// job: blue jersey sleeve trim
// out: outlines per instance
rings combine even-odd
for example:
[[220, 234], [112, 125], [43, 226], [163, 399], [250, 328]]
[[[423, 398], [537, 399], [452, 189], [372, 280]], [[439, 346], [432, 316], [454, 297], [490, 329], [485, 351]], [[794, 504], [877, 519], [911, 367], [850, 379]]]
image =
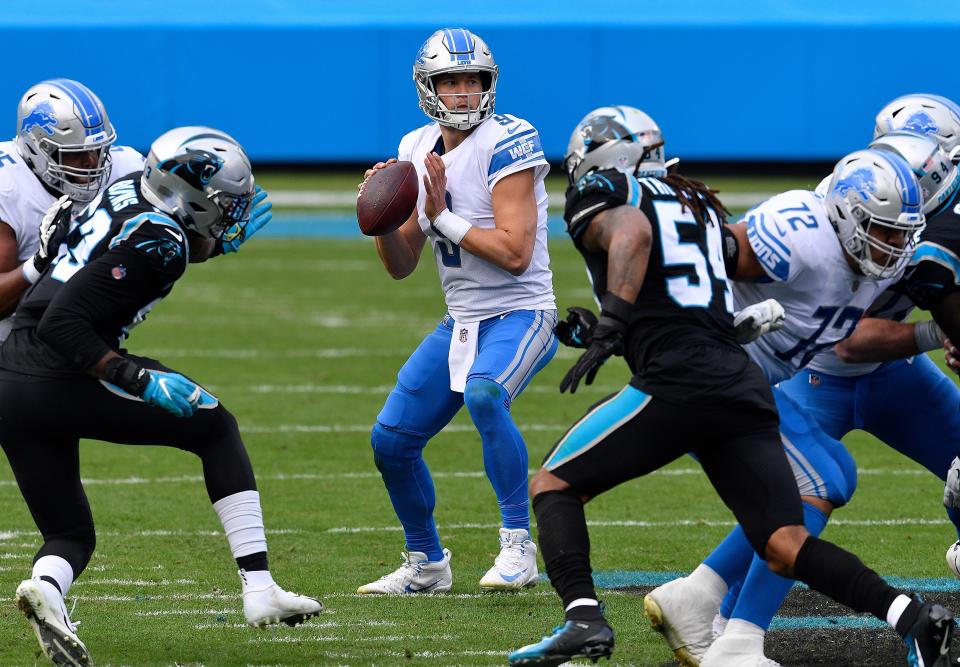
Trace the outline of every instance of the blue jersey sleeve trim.
[[509, 136], [497, 143], [494, 149], [495, 152], [507, 144], [510, 144], [520, 139], [528, 137], [528, 136], [537, 132], [536, 128], [529, 128], [523, 132]]
[[543, 152], [540, 139], [538, 134], [535, 130], [531, 133], [514, 139], [512, 143], [496, 149], [491, 158], [488, 174], [488, 180], [492, 180], [496, 174], [512, 164], [523, 162], [536, 157], [542, 158]]
[[[788, 279], [790, 271], [789, 250], [781, 243], [771, 236], [770, 232], [763, 223], [763, 213], [752, 213], [747, 220], [747, 235], [750, 243], [758, 260], [770, 276], [783, 281]], [[787, 252], [785, 258], [777, 246]]]

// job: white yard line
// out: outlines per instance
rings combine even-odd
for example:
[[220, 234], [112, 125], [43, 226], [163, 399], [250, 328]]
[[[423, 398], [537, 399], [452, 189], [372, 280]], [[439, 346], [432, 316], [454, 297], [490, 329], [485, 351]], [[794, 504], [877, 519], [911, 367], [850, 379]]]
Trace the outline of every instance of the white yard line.
[[[328, 473], [281, 473], [258, 475], [260, 481], [318, 481], [367, 479], [380, 480], [380, 474], [375, 469], [365, 471]], [[203, 482], [203, 475], [182, 475], [151, 478], [133, 476], [121, 478], [83, 478], [84, 485], [118, 486], [195, 483]], [[922, 477], [930, 474], [927, 470], [914, 468], [866, 468], [858, 470], [860, 476]], [[185, 535], [194, 536], [222, 536], [220, 531], [184, 531], [155, 530], [137, 532], [140, 537], [161, 537]], [[431, 475], [436, 479], [485, 479], [487, 474], [483, 471], [432, 471]], [[701, 475], [703, 470], [697, 467], [685, 468], [672, 468], [655, 471], [650, 475], [667, 477]], [[32, 531], [0, 531], [0, 542], [25, 536], [34, 536]], [[287, 534], [301, 532], [296, 529], [267, 529], [271, 534]], [[566, 427], [558, 425], [535, 425], [545, 431], [560, 430]], [[359, 431], [368, 432], [369, 426], [354, 425], [347, 432]], [[15, 480], [0, 480], [0, 487], [16, 487]], [[122, 536], [130, 533], [106, 532], [98, 531], [100, 536]], [[2, 544], [3, 548], [26, 548], [31, 545], [21, 544]], [[320, 427], [301, 425], [289, 429], [303, 429], [307, 432]], [[473, 430], [472, 426], [456, 427], [455, 432], [468, 432]], [[333, 425], [326, 427], [332, 431], [343, 431], [346, 427]], [[528, 473], [535, 474], [538, 470], [532, 467]]]

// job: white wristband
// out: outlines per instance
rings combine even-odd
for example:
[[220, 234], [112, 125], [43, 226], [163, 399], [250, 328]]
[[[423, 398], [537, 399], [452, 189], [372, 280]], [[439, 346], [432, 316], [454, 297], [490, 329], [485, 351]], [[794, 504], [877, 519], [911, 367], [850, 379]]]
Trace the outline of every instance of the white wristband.
[[21, 265], [21, 269], [24, 277], [30, 284], [34, 284], [41, 278], [41, 273], [36, 268], [33, 261], [33, 258], [30, 258]]
[[914, 332], [916, 345], [921, 353], [938, 349], [944, 345], [945, 336], [940, 328], [933, 319], [916, 323]]
[[454, 243], [459, 245], [466, 233], [472, 229], [472, 225], [469, 222], [458, 216], [448, 209], [444, 209], [432, 222], [433, 226], [448, 239]]

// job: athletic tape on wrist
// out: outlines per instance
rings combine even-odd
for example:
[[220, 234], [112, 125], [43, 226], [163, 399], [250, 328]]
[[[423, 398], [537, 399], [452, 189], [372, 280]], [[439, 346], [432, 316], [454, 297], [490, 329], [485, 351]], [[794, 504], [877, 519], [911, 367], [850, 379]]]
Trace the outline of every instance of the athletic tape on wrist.
[[34, 284], [39, 280], [42, 275], [36, 268], [32, 258], [24, 262], [21, 266], [22, 273], [24, 277], [30, 284]]
[[432, 225], [448, 239], [456, 244], [460, 244], [463, 238], [472, 228], [471, 224], [448, 209], [445, 209], [433, 220]]
[[928, 320], [915, 324], [914, 334], [916, 344], [920, 352], [926, 352], [938, 349], [943, 346], [944, 340], [944, 334], [934, 320]]

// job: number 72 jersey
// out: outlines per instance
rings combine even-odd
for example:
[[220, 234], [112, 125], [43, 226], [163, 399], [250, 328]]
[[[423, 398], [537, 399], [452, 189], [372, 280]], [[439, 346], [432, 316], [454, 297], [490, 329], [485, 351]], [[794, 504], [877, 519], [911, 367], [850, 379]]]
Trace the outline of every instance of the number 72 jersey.
[[775, 196], [747, 212], [742, 222], [746, 224], [749, 243], [766, 273], [766, 278], [757, 282], [734, 282], [734, 297], [736, 309], [770, 298], [778, 299], [786, 312], [785, 325], [781, 330], [767, 334], [744, 348], [764, 372], [772, 384], [788, 378], [807, 365], [817, 353], [829, 348], [852, 333], [859, 319], [883, 291], [901, 277], [902, 270], [889, 278], [878, 280], [858, 274], [851, 267], [821, 200], [813, 192], [796, 190]]

